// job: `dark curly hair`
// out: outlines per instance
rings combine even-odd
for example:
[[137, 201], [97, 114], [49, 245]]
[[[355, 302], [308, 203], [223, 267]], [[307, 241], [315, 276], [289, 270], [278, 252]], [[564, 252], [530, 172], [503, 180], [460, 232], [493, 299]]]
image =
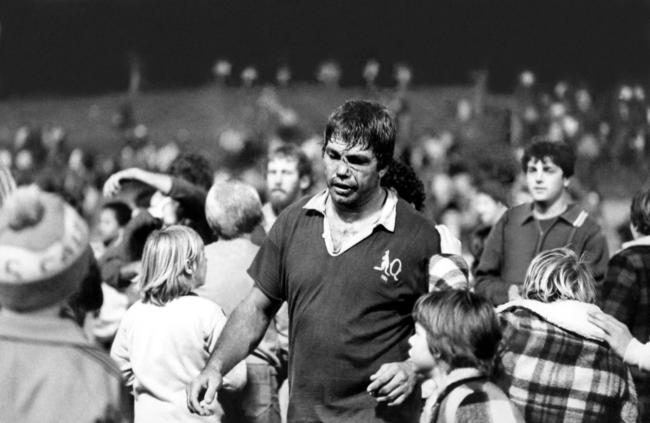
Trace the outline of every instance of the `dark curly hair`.
[[389, 164], [388, 170], [381, 180], [381, 185], [385, 187], [392, 188], [396, 190], [399, 196], [414, 206], [416, 210], [420, 211], [424, 209], [425, 195], [425, 191], [423, 183], [412, 168], [408, 165], [398, 161], [394, 160]]
[[554, 142], [543, 139], [536, 139], [526, 148], [521, 160], [522, 171], [526, 172], [528, 163], [531, 159], [543, 161], [546, 158], [550, 159], [554, 164], [561, 168], [564, 178], [570, 178], [574, 173], [576, 158], [574, 151], [568, 144], [561, 142]]
[[214, 175], [214, 170], [211, 164], [203, 155], [193, 152], [186, 152], [179, 155], [171, 164], [169, 173], [173, 176], [178, 177], [203, 188], [207, 191], [212, 186]]

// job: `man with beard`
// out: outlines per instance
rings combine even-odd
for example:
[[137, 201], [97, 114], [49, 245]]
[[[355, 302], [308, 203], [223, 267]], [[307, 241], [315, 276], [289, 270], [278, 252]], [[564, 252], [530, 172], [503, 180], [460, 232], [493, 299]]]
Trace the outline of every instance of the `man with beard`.
[[264, 218], [263, 223], [264, 229], [267, 235], [278, 216], [284, 209], [304, 195], [312, 183], [312, 169], [311, 164], [304, 152], [294, 145], [287, 144], [277, 148], [270, 153], [268, 160], [266, 172], [267, 203], [262, 208]]
[[309, 198], [302, 199], [287, 208], [278, 218], [248, 271], [256, 284], [231, 315], [204, 370], [187, 387], [187, 405], [194, 413], [205, 415], [222, 383], [222, 375], [254, 349], [283, 301], [287, 301], [290, 321], [289, 394], [288, 422], [417, 422], [421, 406], [418, 393], [413, 393], [416, 381], [414, 365], [408, 361], [408, 339], [415, 328], [411, 314], [415, 301], [430, 289], [430, 259], [441, 252], [441, 234], [433, 224], [390, 189], [382, 187], [380, 182], [393, 158], [396, 129], [392, 117], [385, 107], [368, 101], [347, 101], [330, 116], [325, 131], [323, 153], [328, 188]]

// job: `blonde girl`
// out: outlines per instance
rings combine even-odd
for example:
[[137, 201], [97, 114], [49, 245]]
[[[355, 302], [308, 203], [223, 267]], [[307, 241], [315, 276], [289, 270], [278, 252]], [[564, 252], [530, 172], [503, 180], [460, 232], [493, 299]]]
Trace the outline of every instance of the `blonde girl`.
[[[152, 233], [145, 244], [142, 261], [142, 268], [138, 283], [141, 299], [128, 310], [122, 321], [111, 350], [111, 355], [120, 368], [127, 384], [132, 390], [135, 402], [135, 422], [170, 421], [179, 422], [218, 421], [223, 412], [217, 402], [212, 411], [218, 416], [204, 417], [191, 414], [186, 406], [185, 387], [202, 369], [215, 346], [219, 335], [226, 321], [226, 317], [218, 305], [209, 300], [196, 296], [193, 291], [204, 283], [206, 264], [203, 241], [195, 231], [185, 226], [172, 226]], [[235, 390], [242, 388], [245, 383], [245, 365], [241, 363], [225, 377], [225, 389]]]

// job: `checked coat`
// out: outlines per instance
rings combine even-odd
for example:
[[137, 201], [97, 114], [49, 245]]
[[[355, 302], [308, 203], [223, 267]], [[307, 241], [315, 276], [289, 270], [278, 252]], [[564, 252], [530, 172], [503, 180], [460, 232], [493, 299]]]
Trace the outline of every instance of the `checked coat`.
[[[626, 325], [634, 337], [642, 343], [650, 342], [650, 236], [646, 236], [624, 244], [623, 249], [615, 254], [610, 260], [604, 281], [598, 288], [598, 302], [604, 312], [611, 315]], [[631, 369], [639, 399], [640, 421], [650, 421], [650, 373], [633, 366]]]
[[[579, 324], [570, 330], [546, 319], [529, 308], [514, 304], [499, 309], [504, 331], [503, 337], [504, 341], [503, 349], [500, 353], [500, 368], [497, 373], [497, 382], [523, 414], [527, 423], [554, 422], [637, 422], [637, 397], [631, 375], [627, 367], [604, 342], [580, 334]], [[570, 319], [587, 326], [586, 313], [587, 307], [596, 307], [585, 303], [571, 302]], [[561, 314], [553, 312], [553, 303], [543, 305], [551, 310], [546, 317]], [[527, 300], [531, 303], [539, 302]]]

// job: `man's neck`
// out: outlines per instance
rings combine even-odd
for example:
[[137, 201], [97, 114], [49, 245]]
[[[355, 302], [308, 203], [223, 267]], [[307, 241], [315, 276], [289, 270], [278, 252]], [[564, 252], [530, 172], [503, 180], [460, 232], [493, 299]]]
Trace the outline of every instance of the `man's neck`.
[[387, 191], [383, 188], [379, 187], [377, 191], [363, 204], [353, 209], [337, 204], [330, 199], [332, 210], [342, 222], [351, 223], [363, 220], [379, 212], [381, 209], [387, 197]]
[[535, 202], [533, 205], [533, 214], [534, 218], [538, 220], [542, 220], [551, 219], [560, 215], [566, 211], [569, 204], [567, 194], [563, 193], [554, 203], [550, 204], [539, 202]]

